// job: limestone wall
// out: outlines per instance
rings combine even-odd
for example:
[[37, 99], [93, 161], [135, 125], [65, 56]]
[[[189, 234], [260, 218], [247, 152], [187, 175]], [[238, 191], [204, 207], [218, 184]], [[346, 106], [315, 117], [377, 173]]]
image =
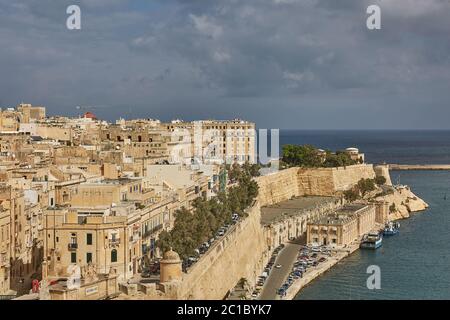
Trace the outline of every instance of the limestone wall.
[[334, 194], [335, 190], [334, 183], [333, 172], [332, 168], [315, 168], [309, 169], [299, 168], [297, 176], [298, 182], [299, 196], [304, 195], [330, 195]]
[[[259, 198], [253, 207], [248, 210], [249, 216], [242, 220], [224, 237], [213, 245], [207, 253], [184, 274], [182, 281], [172, 285], [173, 289], [165, 288], [165, 297], [175, 299], [223, 299], [230, 289], [234, 287], [241, 278], [246, 278], [250, 285], [253, 285], [269, 258], [269, 251], [278, 244], [279, 239], [287, 239], [291, 234], [297, 236], [299, 230], [303, 233], [307, 221], [298, 221], [293, 218], [264, 227], [261, 223], [261, 215], [260, 206], [266, 206], [298, 196], [309, 195], [331, 195], [338, 191], [348, 188], [362, 178], [373, 178], [375, 174], [371, 165], [356, 165], [343, 168], [328, 168], [310, 169], [292, 168], [257, 178], [259, 189]], [[324, 213], [325, 209], [330, 209], [339, 205], [339, 200], [317, 209], [311, 211], [312, 215]], [[297, 222], [300, 229], [296, 230]]]
[[343, 191], [348, 189], [355, 184], [362, 178], [375, 178], [374, 165], [364, 164], [334, 168], [291, 168], [284, 170], [265, 176], [259, 177], [257, 180], [259, 187], [259, 198], [261, 206], [269, 205], [292, 198], [296, 196], [311, 195], [316, 195], [329, 196], [334, 195], [336, 191]]
[[264, 176], [258, 177], [257, 180], [259, 187], [259, 201], [261, 206], [269, 205], [283, 201], [299, 195], [298, 184], [298, 172], [299, 168], [291, 168], [284, 170]]
[[385, 185], [392, 186], [392, 182], [390, 176], [389, 170], [389, 166], [387, 165], [375, 165], [374, 168], [376, 175], [377, 176], [381, 176], [385, 177], [386, 181]]
[[183, 280], [178, 291], [177, 299], [223, 299], [229, 290], [234, 287], [241, 278], [246, 278], [251, 284], [255, 283], [257, 277], [263, 268], [268, 256], [266, 242], [263, 235], [263, 229], [260, 222], [260, 207], [257, 202], [249, 211], [249, 216], [236, 225], [236, 229], [228, 234], [219, 242], [214, 245], [207, 254], [202, 257], [187, 273], [183, 275]]
[[333, 173], [334, 191], [343, 191], [348, 189], [355, 184], [362, 178], [366, 179], [370, 178], [371, 179], [375, 178], [375, 173], [372, 165], [366, 164], [362, 164], [356, 165], [351, 166], [334, 168], [332, 169]]

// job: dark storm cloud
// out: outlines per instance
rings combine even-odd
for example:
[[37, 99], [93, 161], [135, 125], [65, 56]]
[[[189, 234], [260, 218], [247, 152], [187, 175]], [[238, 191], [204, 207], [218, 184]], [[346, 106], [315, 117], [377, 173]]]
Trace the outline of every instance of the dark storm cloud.
[[[75, 114], [77, 105], [100, 105], [109, 107], [98, 110], [99, 115], [108, 118], [123, 116], [190, 119], [210, 117], [217, 118], [243, 117], [255, 121], [262, 127], [315, 128], [450, 128], [449, 122], [450, 40], [449, 0], [344, 0], [338, 1], [316, 0], [206, 1], [78, 0], [68, 1], [32, 0], [15, 2], [0, 0], [0, 90], [0, 99], [4, 105], [14, 105], [22, 101], [46, 105], [51, 113]], [[82, 10], [82, 31], [70, 31], [65, 28], [66, 6], [79, 3]], [[382, 11], [382, 30], [367, 31], [365, 10], [369, 4], [379, 4]]]

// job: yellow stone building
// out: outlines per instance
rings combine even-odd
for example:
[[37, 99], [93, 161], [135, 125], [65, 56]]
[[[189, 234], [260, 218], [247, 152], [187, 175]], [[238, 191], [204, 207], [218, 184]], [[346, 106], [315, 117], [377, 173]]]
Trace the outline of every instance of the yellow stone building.
[[358, 204], [348, 204], [341, 208], [311, 221], [307, 225], [307, 243], [318, 245], [328, 245], [334, 247], [343, 247], [360, 238], [365, 234], [372, 230], [375, 226], [376, 220], [376, 215], [375, 206], [370, 204]]

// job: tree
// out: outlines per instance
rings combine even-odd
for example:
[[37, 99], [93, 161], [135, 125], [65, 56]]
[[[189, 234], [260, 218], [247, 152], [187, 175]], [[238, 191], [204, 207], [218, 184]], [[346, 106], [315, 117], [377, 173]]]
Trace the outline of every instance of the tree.
[[371, 191], [375, 190], [375, 183], [373, 179], [365, 179], [363, 178], [359, 180], [357, 184], [358, 189], [362, 195], [363, 196], [367, 193]]
[[323, 164], [324, 167], [339, 167], [353, 165], [357, 163], [356, 161], [351, 159], [350, 155], [344, 152], [339, 151], [334, 154], [328, 151], [326, 154], [326, 156], [325, 160]]
[[219, 192], [217, 196], [209, 200], [202, 197], [196, 198], [192, 204], [193, 210], [188, 210], [184, 207], [176, 211], [174, 225], [173, 229], [169, 232], [165, 231], [161, 232], [160, 236], [157, 242], [157, 246], [164, 252], [171, 247], [184, 259], [195, 254], [195, 250], [204, 242], [211, 238], [218, 230], [221, 226], [231, 223], [231, 217], [232, 213], [237, 213], [242, 216], [246, 215], [245, 210], [251, 205], [258, 194], [258, 184], [252, 178], [260, 168], [249, 164], [241, 166], [236, 164], [229, 168], [236, 183], [225, 192]]
[[394, 213], [396, 211], [396, 207], [395, 203], [392, 203], [389, 207], [389, 209], [390, 213]]
[[378, 185], [384, 185], [386, 182], [386, 178], [383, 176], [377, 176], [375, 179], [375, 183]]
[[235, 163], [230, 166], [229, 167], [228, 176], [231, 182], [233, 183], [237, 181], [238, 179], [242, 174], [242, 170], [238, 163]]
[[289, 166], [312, 167], [318, 167], [322, 166], [322, 159], [319, 153], [318, 149], [311, 145], [284, 145], [282, 151], [282, 161]]
[[349, 189], [349, 190], [344, 191], [344, 197], [346, 201], [351, 202], [355, 201], [357, 200], [359, 196], [359, 192], [357, 190], [353, 189]]
[[358, 161], [353, 160], [348, 153], [341, 151], [334, 153], [328, 150], [325, 154], [325, 159], [322, 154], [318, 149], [311, 145], [284, 145], [282, 152], [281, 167], [288, 167], [296, 166], [305, 167], [336, 167], [353, 165], [358, 163]]

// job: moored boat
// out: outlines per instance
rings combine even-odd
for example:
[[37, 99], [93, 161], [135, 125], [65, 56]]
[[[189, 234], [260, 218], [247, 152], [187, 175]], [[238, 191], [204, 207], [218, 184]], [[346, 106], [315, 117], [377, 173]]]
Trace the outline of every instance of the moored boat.
[[399, 233], [400, 223], [398, 222], [393, 222], [391, 221], [387, 223], [386, 224], [383, 230], [383, 235], [386, 236], [391, 236], [396, 234]]
[[382, 234], [380, 233], [370, 233], [366, 235], [365, 235], [360, 245], [360, 248], [365, 249], [376, 249], [382, 246]]

